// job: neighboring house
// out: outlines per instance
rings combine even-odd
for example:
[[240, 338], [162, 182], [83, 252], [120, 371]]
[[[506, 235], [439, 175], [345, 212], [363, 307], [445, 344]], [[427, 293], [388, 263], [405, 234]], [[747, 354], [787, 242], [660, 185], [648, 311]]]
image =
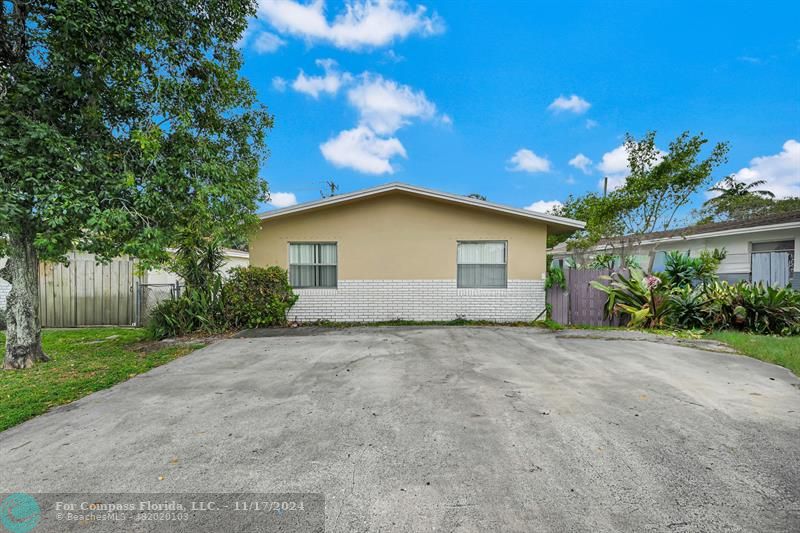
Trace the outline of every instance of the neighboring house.
[[[41, 262], [39, 271], [40, 293], [40, 313], [43, 327], [68, 327], [92, 325], [130, 325], [136, 322], [136, 317], [141, 314], [142, 309], [137, 310], [136, 305], [149, 307], [173, 294], [170, 288], [180, 281], [175, 273], [164, 270], [154, 270], [139, 274], [134, 259], [118, 258], [108, 263], [98, 263], [92, 254], [74, 252], [68, 255], [69, 265]], [[249, 266], [249, 253], [237, 250], [224, 249], [226, 261], [222, 268], [223, 276], [234, 266]], [[0, 279], [0, 310], [5, 309], [6, 298], [11, 286], [4, 280]], [[141, 299], [137, 300], [137, 285], [142, 287]], [[5, 258], [0, 258], [0, 268], [5, 264]]]
[[[665, 254], [670, 251], [688, 252], [692, 256], [698, 256], [701, 250], [725, 249], [727, 256], [721, 263], [718, 273], [721, 279], [731, 282], [742, 280], [767, 283], [776, 286], [790, 285], [800, 290], [800, 266], [795, 256], [800, 247], [800, 211], [770, 215], [746, 220], [713, 223], [642, 235], [635, 238], [627, 237], [622, 240], [606, 240], [582, 254], [582, 262], [588, 262], [599, 254], [619, 254], [621, 243], [625, 243], [626, 256], [633, 256], [640, 266], [657, 271], [663, 270]], [[555, 260], [562, 261], [577, 254], [568, 250], [565, 242], [550, 251]]]
[[303, 322], [316, 321], [452, 320], [458, 317], [496, 321], [532, 320], [543, 312], [545, 304], [546, 241], [548, 233], [570, 232], [583, 227], [583, 222], [398, 183], [389, 184], [263, 213], [261, 228], [250, 240], [250, 261], [255, 266], [277, 265], [288, 269], [290, 280], [300, 298], [289, 312], [289, 319]]

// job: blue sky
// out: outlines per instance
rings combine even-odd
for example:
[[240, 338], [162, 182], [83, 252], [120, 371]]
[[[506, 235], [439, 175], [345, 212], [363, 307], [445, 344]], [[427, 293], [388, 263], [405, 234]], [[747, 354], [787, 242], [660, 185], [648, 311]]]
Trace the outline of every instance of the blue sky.
[[275, 127], [269, 138], [271, 156], [261, 172], [272, 188], [275, 206], [318, 199], [323, 181], [332, 179], [346, 192], [395, 180], [456, 193], [480, 193], [499, 203], [543, 209], [571, 194], [595, 191], [605, 174], [617, 185], [625, 180], [625, 155], [620, 146], [626, 131], [638, 136], [654, 128], [661, 148], [682, 131], [702, 132], [712, 141], [730, 141], [729, 163], [718, 172], [718, 178], [734, 172], [741, 180], [766, 179], [779, 197], [800, 194], [800, 2], [533, 2], [456, 1], [421, 3], [374, 0], [297, 2], [290, 0], [260, 0], [258, 14], [240, 43], [245, 57], [244, 72], [275, 116]]

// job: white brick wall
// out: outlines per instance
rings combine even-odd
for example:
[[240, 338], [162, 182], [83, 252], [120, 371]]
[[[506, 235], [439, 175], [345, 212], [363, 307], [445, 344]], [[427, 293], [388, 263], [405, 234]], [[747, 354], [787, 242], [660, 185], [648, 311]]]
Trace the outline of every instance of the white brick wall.
[[531, 321], [541, 313], [545, 305], [544, 280], [509, 280], [507, 289], [458, 289], [455, 280], [339, 280], [337, 289], [295, 289], [295, 293], [299, 295], [298, 302], [289, 310], [288, 319], [300, 322], [323, 320], [349, 322], [386, 321], [397, 319], [428, 321], [445, 321], [461, 317], [471, 320], [487, 320], [499, 322]]

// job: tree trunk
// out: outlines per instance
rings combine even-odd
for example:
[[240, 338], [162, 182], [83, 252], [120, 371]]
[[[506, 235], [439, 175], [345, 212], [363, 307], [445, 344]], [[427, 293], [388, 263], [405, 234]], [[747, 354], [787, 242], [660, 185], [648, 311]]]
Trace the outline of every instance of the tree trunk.
[[49, 360], [42, 350], [41, 339], [41, 323], [39, 317], [39, 297], [38, 260], [31, 234], [27, 232], [17, 235], [9, 235], [8, 258], [6, 265], [0, 272], [0, 276], [7, 280], [12, 287], [6, 301], [6, 320], [7, 326], [6, 350], [3, 369], [12, 369], [31, 368], [36, 362]]

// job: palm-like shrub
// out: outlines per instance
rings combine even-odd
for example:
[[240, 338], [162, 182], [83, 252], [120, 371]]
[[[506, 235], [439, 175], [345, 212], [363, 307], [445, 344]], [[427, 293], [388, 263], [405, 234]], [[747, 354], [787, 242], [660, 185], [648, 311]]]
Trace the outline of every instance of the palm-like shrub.
[[648, 275], [638, 268], [629, 268], [627, 276], [624, 271], [614, 273], [609, 276], [603, 276], [599, 278], [609, 283], [605, 284], [595, 280], [591, 282], [591, 286], [607, 294], [608, 298], [605, 308], [606, 316], [612, 316], [624, 314], [629, 315], [630, 319], [628, 326], [633, 327], [659, 327], [663, 325], [668, 314], [671, 303], [661, 278], [653, 275]]
[[673, 288], [677, 288], [699, 284], [706, 285], [717, 280], [716, 272], [721, 262], [726, 256], [726, 250], [713, 249], [713, 251], [703, 250], [698, 257], [692, 257], [678, 251], [673, 251], [666, 254], [663, 274], [668, 285]]
[[764, 334], [778, 334], [787, 335], [800, 334], [800, 292], [785, 288], [777, 288], [762, 284], [751, 284], [743, 281], [733, 285], [725, 283], [716, 283], [706, 288], [709, 301], [709, 319], [712, 326], [719, 329], [738, 329]]
[[[788, 335], [800, 334], [800, 293], [791, 289], [741, 282], [733, 285], [689, 274], [685, 259], [675, 255], [671, 271], [662, 273], [661, 277], [649, 275], [639, 269], [631, 268], [627, 274], [623, 271], [600, 278], [606, 282], [594, 281], [590, 284], [607, 295], [606, 316], [622, 315], [629, 318], [629, 327], [655, 327], [670, 326], [684, 328], [723, 329], [734, 329], [763, 334], [775, 334]], [[691, 276], [696, 281], [704, 281], [694, 285], [684, 282]]]
[[671, 291], [669, 298], [671, 303], [670, 310], [667, 320], [669, 324], [683, 328], [690, 329], [705, 328], [709, 321], [709, 300], [705, 290], [701, 287], [686, 286], [675, 288]]

